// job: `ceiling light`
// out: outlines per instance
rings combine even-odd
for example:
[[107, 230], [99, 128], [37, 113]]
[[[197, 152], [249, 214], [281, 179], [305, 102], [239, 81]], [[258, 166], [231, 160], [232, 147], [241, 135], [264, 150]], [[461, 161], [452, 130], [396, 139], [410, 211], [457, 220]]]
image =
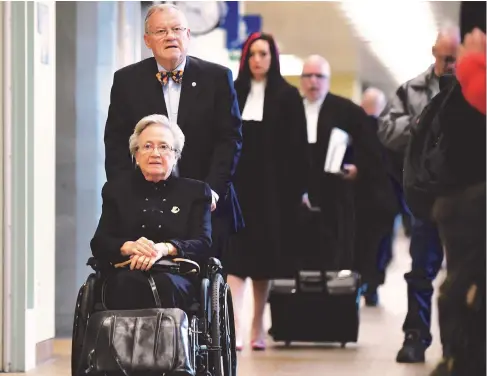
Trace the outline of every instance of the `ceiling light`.
[[423, 1], [346, 1], [340, 2], [340, 7], [351, 22], [360, 39], [369, 45], [370, 49], [393, 75], [398, 84], [404, 83], [427, 69], [434, 61], [431, 50], [435, 40], [437, 31], [434, 15], [429, 2]]

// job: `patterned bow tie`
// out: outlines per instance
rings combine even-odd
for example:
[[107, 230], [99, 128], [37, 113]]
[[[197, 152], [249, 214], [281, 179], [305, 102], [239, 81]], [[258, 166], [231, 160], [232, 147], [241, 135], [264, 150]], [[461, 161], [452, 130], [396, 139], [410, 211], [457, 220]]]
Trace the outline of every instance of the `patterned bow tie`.
[[166, 71], [158, 72], [156, 76], [159, 81], [163, 86], [167, 85], [169, 78], [172, 78], [173, 81], [179, 84], [181, 84], [183, 77], [183, 70], [177, 70], [179, 71], [164, 72]]

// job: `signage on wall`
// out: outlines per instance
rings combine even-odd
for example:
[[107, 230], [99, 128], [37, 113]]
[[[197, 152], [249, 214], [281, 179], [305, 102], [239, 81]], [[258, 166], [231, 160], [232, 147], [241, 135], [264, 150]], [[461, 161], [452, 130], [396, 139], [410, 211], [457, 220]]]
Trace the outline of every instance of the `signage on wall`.
[[256, 32], [260, 32], [262, 29], [262, 17], [259, 15], [246, 15], [241, 17], [238, 43], [233, 44], [232, 49], [229, 49], [229, 56], [230, 60], [236, 61], [240, 60], [241, 50], [243, 44], [250, 34]]
[[220, 25], [226, 32], [226, 47], [231, 53], [236, 50], [240, 50], [244, 41], [251, 33], [261, 31], [262, 25], [262, 17], [259, 15], [246, 15], [242, 16], [240, 12], [240, 2], [236, 1], [226, 1], [226, 13]]
[[259, 15], [246, 15], [242, 17], [245, 24], [246, 30], [246, 31], [244, 40], [242, 42], [251, 34], [257, 32], [261, 32], [262, 30], [262, 17]]
[[225, 1], [226, 9], [226, 13], [220, 25], [226, 32], [226, 49], [231, 50], [239, 47], [240, 43], [241, 36], [240, 29], [240, 18], [239, 1]]

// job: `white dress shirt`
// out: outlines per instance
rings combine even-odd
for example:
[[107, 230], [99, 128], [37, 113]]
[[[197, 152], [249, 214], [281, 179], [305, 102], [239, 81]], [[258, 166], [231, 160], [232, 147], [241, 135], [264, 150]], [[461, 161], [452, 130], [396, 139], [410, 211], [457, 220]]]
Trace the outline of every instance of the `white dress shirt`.
[[304, 103], [306, 118], [307, 125], [308, 143], [311, 144], [315, 144], [317, 140], [317, 136], [318, 120], [322, 104], [325, 98], [322, 98], [312, 102], [305, 98], [303, 102]]
[[242, 120], [251, 121], [263, 121], [264, 100], [265, 96], [266, 80], [258, 82], [252, 79], [250, 89], [244, 108], [242, 112]]
[[[172, 78], [169, 78], [167, 84], [162, 87], [169, 120], [172, 122], [177, 123], [179, 102], [180, 98], [181, 90], [181, 84], [176, 83]], [[174, 70], [184, 70], [186, 59], [183, 59], [183, 62]], [[166, 72], [167, 70], [158, 64], [158, 68], [160, 72]]]
[[[181, 88], [182, 84], [178, 84], [171, 78], [169, 77], [167, 85], [162, 85], [163, 93], [167, 111], [169, 120], [172, 122], [177, 124], [179, 104], [181, 92]], [[184, 70], [186, 62], [186, 59], [183, 59], [183, 61], [180, 65], [176, 67], [175, 71], [180, 70]], [[219, 198], [218, 194], [212, 190], [212, 195], [215, 202], [217, 202]], [[158, 68], [160, 72], [166, 72], [167, 70], [158, 64]], [[176, 164], [175, 169], [178, 173], [178, 168]], [[184, 73], [183, 75], [183, 81], [184, 79]]]

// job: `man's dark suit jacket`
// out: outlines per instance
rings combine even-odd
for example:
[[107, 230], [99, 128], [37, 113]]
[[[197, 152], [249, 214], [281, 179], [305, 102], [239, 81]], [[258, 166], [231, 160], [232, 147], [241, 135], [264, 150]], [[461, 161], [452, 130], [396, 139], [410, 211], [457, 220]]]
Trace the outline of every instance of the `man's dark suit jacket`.
[[[185, 146], [178, 167], [180, 176], [207, 182], [213, 191], [220, 196], [215, 214], [220, 217], [230, 217], [235, 232], [244, 225], [232, 183], [232, 178], [240, 155], [242, 144], [241, 117], [233, 84], [231, 72], [228, 68], [193, 57], [188, 57], [185, 66], [180, 98], [177, 122], [185, 135]], [[106, 158], [105, 165], [107, 180], [111, 180], [120, 173], [134, 168], [129, 152], [128, 141], [138, 121], [147, 115], [158, 114], [168, 115], [161, 84], [156, 77], [158, 67], [155, 58], [149, 58], [123, 68], [115, 73], [112, 87], [109, 111], [105, 131], [105, 144]]]
[[120, 249], [126, 241], [136, 241], [142, 236], [156, 243], [169, 242], [176, 247], [179, 257], [192, 259], [200, 263], [206, 261], [209, 254], [211, 243], [211, 191], [208, 185], [200, 181], [177, 177], [171, 177], [165, 181], [154, 183], [147, 181], [139, 169], [123, 173], [105, 183], [102, 192], [103, 203], [101, 217], [96, 231], [91, 243], [91, 247], [94, 257], [111, 262], [122, 262], [129, 258], [121, 255]]

